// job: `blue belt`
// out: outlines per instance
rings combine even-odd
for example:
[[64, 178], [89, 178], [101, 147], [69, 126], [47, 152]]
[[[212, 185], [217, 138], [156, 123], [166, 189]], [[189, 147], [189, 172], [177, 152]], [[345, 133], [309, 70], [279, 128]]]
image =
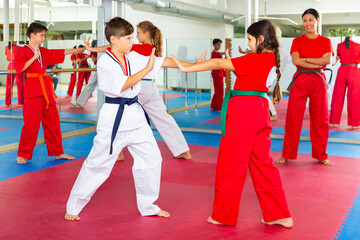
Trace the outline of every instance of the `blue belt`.
[[105, 99], [105, 103], [114, 104], [119, 104], [119, 106], [114, 123], [114, 125], [112, 131], [111, 141], [110, 150], [110, 154], [112, 154], [113, 150], [113, 143], [116, 135], [119, 128], [124, 109], [124, 105], [132, 105], [132, 104], [137, 102], [143, 109], [148, 123], [150, 126], [150, 121], [148, 116], [141, 104], [140, 104], [138, 100], [138, 96], [137, 96], [133, 98], [116, 98], [106, 97]]

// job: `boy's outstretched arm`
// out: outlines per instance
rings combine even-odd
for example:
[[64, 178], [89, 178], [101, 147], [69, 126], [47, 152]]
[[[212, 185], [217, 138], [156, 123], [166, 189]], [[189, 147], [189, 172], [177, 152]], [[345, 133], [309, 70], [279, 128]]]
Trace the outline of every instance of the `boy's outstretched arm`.
[[106, 49], [110, 47], [110, 45], [108, 45], [100, 47], [91, 47], [89, 41], [86, 41], [83, 37], [83, 42], [86, 50], [93, 52], [106, 52]]

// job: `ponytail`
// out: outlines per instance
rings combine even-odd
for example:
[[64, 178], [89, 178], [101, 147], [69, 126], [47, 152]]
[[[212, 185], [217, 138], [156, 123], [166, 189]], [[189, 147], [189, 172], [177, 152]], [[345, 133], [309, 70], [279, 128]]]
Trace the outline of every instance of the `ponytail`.
[[[280, 66], [281, 61], [279, 49], [279, 43], [274, 26], [269, 20], [261, 20], [254, 23], [247, 29], [247, 33], [256, 38], [257, 44], [257, 49], [256, 53], [259, 54], [265, 50], [269, 50], [273, 52], [275, 56], [276, 66], [277, 81], [274, 87], [272, 95], [273, 95], [273, 100], [274, 104], [279, 103], [282, 98], [282, 94], [281, 89], [279, 82], [281, 77], [281, 73]], [[260, 36], [263, 36], [264, 41], [260, 43]]]
[[279, 82], [281, 77], [281, 72], [280, 67], [281, 59], [279, 51], [279, 48], [275, 48], [274, 51], [276, 63], [276, 68], [277, 80], [272, 93], [273, 101], [274, 105], [275, 104], [279, 103], [282, 98], [282, 94], [280, 84]]
[[156, 54], [160, 57], [162, 57], [162, 35], [160, 29], [159, 30], [156, 26], [152, 35], [152, 40], [153, 44], [156, 49]]
[[350, 37], [346, 37], [345, 40], [345, 44], [346, 48], [350, 49]]
[[152, 44], [155, 48], [156, 53], [160, 58], [162, 55], [162, 35], [160, 30], [149, 21], [143, 21], [138, 24], [137, 27], [141, 28], [144, 32], [148, 32], [150, 33], [150, 37], [152, 41]]

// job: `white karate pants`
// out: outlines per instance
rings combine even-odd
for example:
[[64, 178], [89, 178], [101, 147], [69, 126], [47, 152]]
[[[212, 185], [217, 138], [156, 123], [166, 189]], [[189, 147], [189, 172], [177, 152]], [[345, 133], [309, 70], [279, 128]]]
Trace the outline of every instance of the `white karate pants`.
[[132, 169], [136, 192], [137, 206], [141, 216], [156, 215], [161, 209], [153, 203], [158, 199], [160, 187], [161, 167], [162, 158], [151, 129], [148, 124], [140, 128], [129, 131], [118, 132], [113, 144], [113, 155], [109, 154], [110, 150], [111, 132], [107, 132], [101, 131], [95, 136], [93, 146], [88, 157], [84, 162], [69, 197], [66, 208], [67, 213], [74, 215], [78, 215], [85, 206], [90, 200], [95, 191], [102, 185], [109, 176], [119, 154], [124, 147], [128, 147], [130, 153], [134, 159], [134, 163]]
[[154, 81], [146, 81], [142, 80], [140, 93], [138, 94], [139, 100], [146, 112], [170, 150], [175, 157], [189, 150], [187, 143], [181, 131], [173, 117], [167, 113], [165, 104], [159, 94], [158, 90]]
[[78, 104], [82, 106], [84, 106], [97, 85], [97, 73], [96, 71], [92, 71], [88, 83], [82, 90], [77, 100], [76, 99], [76, 94], [73, 94], [72, 97], [71, 103], [74, 105]]

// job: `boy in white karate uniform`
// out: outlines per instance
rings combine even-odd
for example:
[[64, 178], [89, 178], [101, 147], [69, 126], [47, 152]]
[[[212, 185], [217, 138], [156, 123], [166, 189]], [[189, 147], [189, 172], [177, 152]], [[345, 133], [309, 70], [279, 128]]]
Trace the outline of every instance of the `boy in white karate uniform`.
[[[102, 107], [99, 115], [97, 127], [97, 134], [94, 139], [94, 143], [90, 153], [83, 165], [71, 192], [66, 208], [65, 220], [80, 220], [79, 214], [95, 192], [108, 177], [121, 150], [126, 146], [135, 160], [132, 169], [136, 191], [137, 205], [139, 211], [142, 216], [156, 215], [162, 217], [170, 217], [169, 213], [162, 210], [154, 203], [159, 195], [162, 158], [148, 121], [147, 116], [137, 98], [141, 86], [140, 81], [144, 78], [155, 79], [162, 67], [178, 68], [176, 64], [172, 58], [154, 58], [154, 48], [150, 57], [146, 57], [130, 50], [133, 44], [132, 37], [134, 30], [130, 23], [118, 16], [106, 23], [105, 35], [111, 46], [99, 60], [97, 64], [98, 82], [98, 89], [102, 91], [106, 97], [105, 103]], [[188, 66], [193, 63], [182, 62]], [[201, 58], [205, 58], [204, 53]]]

